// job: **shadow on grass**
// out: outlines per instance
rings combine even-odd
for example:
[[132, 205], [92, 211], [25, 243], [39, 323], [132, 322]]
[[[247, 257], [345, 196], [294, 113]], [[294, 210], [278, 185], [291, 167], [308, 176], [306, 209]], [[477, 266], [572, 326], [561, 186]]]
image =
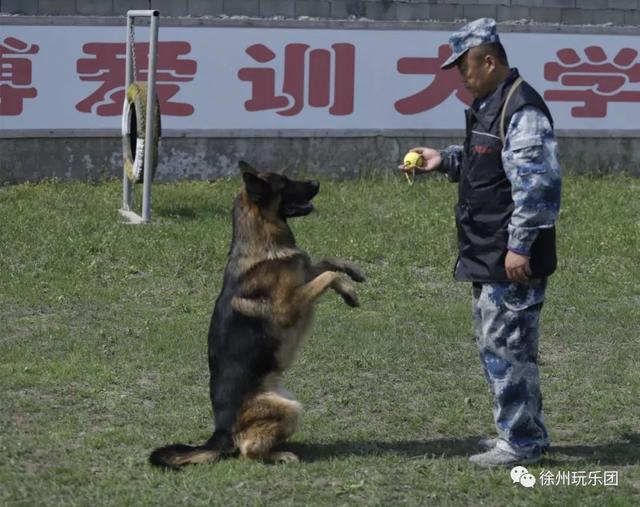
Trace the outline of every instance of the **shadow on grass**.
[[193, 206], [168, 205], [162, 206], [154, 205], [153, 211], [156, 215], [167, 218], [175, 218], [191, 220], [204, 217], [219, 216], [228, 217], [230, 221], [231, 211], [229, 207], [225, 207], [213, 205]]
[[[421, 441], [382, 442], [378, 441], [340, 441], [324, 444], [290, 442], [286, 444], [286, 449], [298, 454], [303, 462], [314, 462], [350, 456], [372, 456], [390, 454], [411, 458], [425, 457], [438, 458], [465, 457], [482, 451], [478, 445], [481, 436], [460, 438], [449, 438]], [[578, 462], [596, 462], [605, 465], [633, 465], [640, 464], [640, 434], [628, 434], [623, 436], [624, 441], [591, 445], [553, 445], [541, 464], [548, 465], [560, 465]]]
[[596, 462], [607, 465], [635, 465], [640, 464], [640, 434], [634, 433], [622, 435], [622, 441], [609, 443], [589, 445], [567, 445], [563, 444], [555, 445], [552, 444], [549, 456], [548, 463], [553, 464], [561, 464], [568, 461], [587, 462]]
[[474, 437], [437, 439], [424, 441], [405, 441], [393, 442], [371, 441], [340, 441], [324, 444], [319, 444], [292, 442], [286, 444], [287, 449], [299, 455], [302, 461], [307, 462], [322, 461], [338, 457], [355, 456], [371, 456], [389, 454], [399, 455], [407, 458], [430, 457], [460, 457], [479, 452], [478, 442], [481, 436]]

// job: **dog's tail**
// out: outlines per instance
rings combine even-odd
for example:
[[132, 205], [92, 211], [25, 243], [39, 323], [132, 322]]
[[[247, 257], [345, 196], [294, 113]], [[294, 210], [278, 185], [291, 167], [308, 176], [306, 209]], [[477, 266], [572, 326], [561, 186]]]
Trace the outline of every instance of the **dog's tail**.
[[195, 464], [212, 462], [217, 460], [221, 454], [221, 452], [205, 446], [191, 446], [183, 444], [173, 444], [154, 450], [149, 457], [149, 462], [153, 465], [163, 468], [176, 470], [187, 464]]
[[234, 445], [233, 440], [227, 432], [221, 431], [216, 431], [210, 439], [201, 446], [191, 446], [183, 444], [174, 444], [159, 448], [153, 451], [149, 457], [149, 461], [152, 465], [167, 469], [177, 470], [184, 465], [189, 464], [197, 464], [213, 462], [217, 460], [224, 454], [229, 454], [234, 452]]

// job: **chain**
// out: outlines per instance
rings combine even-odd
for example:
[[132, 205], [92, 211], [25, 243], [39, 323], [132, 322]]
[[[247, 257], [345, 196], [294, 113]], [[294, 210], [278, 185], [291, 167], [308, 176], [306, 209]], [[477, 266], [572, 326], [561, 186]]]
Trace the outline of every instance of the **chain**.
[[129, 34], [129, 40], [131, 49], [132, 65], [132, 75], [131, 79], [134, 83], [137, 79], [136, 73], [137, 73], [136, 55], [135, 42], [135, 18], [131, 18], [131, 26]]
[[[137, 81], [137, 64], [136, 59], [135, 36], [135, 18], [132, 18], [131, 23], [131, 28], [129, 34], [129, 40], [131, 49], [132, 65], [132, 83]], [[139, 117], [142, 125], [146, 125], [146, 109], [141, 111], [136, 111], [136, 113]], [[125, 90], [125, 95], [127, 92]], [[144, 142], [144, 140], [141, 141]]]

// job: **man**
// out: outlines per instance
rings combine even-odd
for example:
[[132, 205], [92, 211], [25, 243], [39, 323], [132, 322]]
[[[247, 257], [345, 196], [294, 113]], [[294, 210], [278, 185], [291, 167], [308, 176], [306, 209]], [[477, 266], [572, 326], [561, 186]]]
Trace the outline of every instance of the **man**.
[[470, 462], [483, 466], [515, 465], [537, 462], [550, 443], [543, 419], [538, 364], [538, 325], [548, 277], [556, 268], [555, 228], [560, 202], [561, 180], [551, 114], [540, 95], [520, 77], [517, 69], [510, 68], [493, 19], [483, 18], [469, 23], [449, 38], [452, 55], [443, 65], [444, 69], [456, 66], [466, 87], [476, 99], [466, 113], [466, 136], [464, 146], [451, 146], [441, 151], [428, 148], [414, 148], [423, 158], [422, 172], [437, 170], [446, 173], [450, 181], [458, 183], [459, 199], [455, 209], [459, 251], [455, 269], [455, 279], [472, 282], [472, 310], [474, 335], [484, 370], [494, 401], [494, 418], [499, 438], [484, 439], [479, 443], [488, 450], [470, 457]]

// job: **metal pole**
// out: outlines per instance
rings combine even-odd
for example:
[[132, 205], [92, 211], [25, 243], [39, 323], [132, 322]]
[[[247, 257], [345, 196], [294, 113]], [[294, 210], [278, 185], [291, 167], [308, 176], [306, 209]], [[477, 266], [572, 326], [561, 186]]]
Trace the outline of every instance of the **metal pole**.
[[147, 95], [146, 114], [145, 151], [144, 164], [142, 212], [142, 221], [148, 223], [150, 220], [151, 208], [151, 184], [152, 172], [151, 167], [154, 148], [152, 143], [153, 137], [153, 122], [156, 97], [155, 80], [157, 57], [158, 22], [159, 16], [159, 11], [146, 11], [151, 13], [150, 40], [148, 59]]
[[[126, 95], [128, 88], [132, 81], [132, 64], [130, 56], [130, 53], [133, 48], [131, 46], [131, 33], [133, 20], [131, 16], [127, 15], [127, 26], [126, 49], [125, 89], [125, 93], [123, 111], [123, 116], [126, 109], [127, 100]], [[130, 211], [132, 203], [132, 188], [126, 171], [123, 164], [123, 196], [122, 209], [126, 211]]]

